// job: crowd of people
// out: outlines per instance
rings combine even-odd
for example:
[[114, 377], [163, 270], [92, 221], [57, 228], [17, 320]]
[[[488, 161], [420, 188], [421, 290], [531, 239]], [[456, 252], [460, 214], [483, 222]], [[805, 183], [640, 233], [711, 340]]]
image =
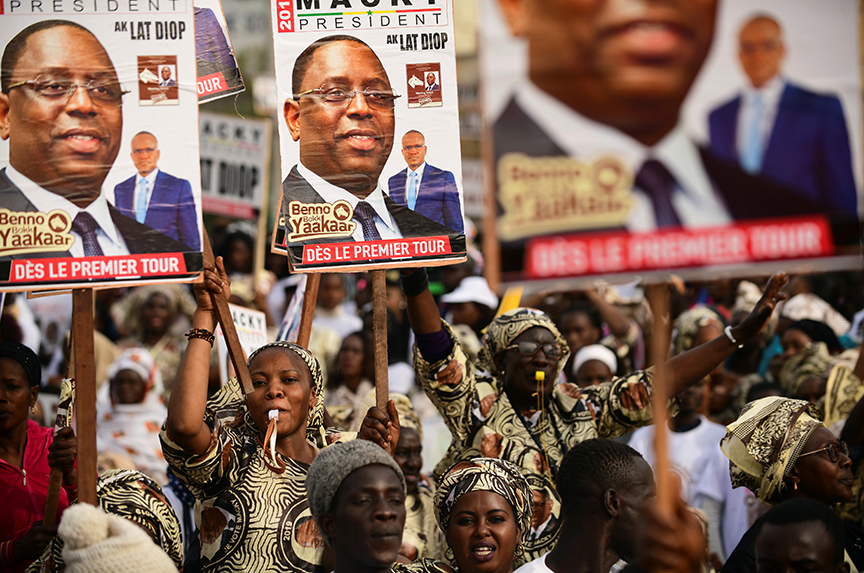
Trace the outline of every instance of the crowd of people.
[[[525, 295], [520, 307], [503, 309], [473, 261], [440, 269], [387, 271], [389, 402], [384, 410], [375, 407], [370, 277], [332, 274], [323, 276], [308, 349], [287, 341], [272, 341], [248, 355], [253, 391], [245, 395], [237, 379], [222, 380], [213, 349], [216, 318], [211, 292], [266, 313], [272, 340], [299, 285], [283, 266], [253, 276], [250, 241], [228, 232], [221, 257], [196, 286], [155, 285], [97, 295], [97, 432], [99, 455], [98, 509], [77, 507], [76, 439], [72, 429], [52, 431], [57, 381], [65, 375], [66, 357], [56, 355], [60, 303], [7, 295], [0, 325], [0, 477], [9, 518], [0, 520], [0, 569], [7, 571], [97, 571], [131, 567], [145, 571], [419, 571], [476, 573], [832, 571], [864, 571], [864, 474], [859, 460], [864, 449], [864, 360], [860, 355], [864, 301], [860, 277], [850, 273], [708, 281], [621, 285], [597, 284], [586, 290]], [[673, 505], [656, 500], [653, 405], [656, 365], [649, 364], [654, 326], [649, 303], [660, 295], [668, 300], [669, 354], [661, 369], [670, 400], [666, 408]], [[43, 523], [51, 470], [61, 479], [56, 527]]]

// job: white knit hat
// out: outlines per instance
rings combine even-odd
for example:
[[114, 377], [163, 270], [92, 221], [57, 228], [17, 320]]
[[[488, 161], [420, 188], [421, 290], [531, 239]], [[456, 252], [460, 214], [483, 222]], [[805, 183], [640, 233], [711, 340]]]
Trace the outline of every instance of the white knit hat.
[[617, 359], [614, 353], [606, 347], [598, 344], [594, 344], [584, 346], [578, 350], [574, 358], [572, 372], [575, 377], [582, 365], [591, 360], [598, 360], [607, 366], [614, 376], [617, 369]]
[[64, 511], [57, 533], [65, 541], [62, 553], [67, 573], [111, 573], [119, 571], [135, 571], [135, 573], [177, 573], [177, 569], [169, 556], [161, 550], [144, 530], [134, 523], [116, 516], [108, 514], [99, 508], [79, 502]]

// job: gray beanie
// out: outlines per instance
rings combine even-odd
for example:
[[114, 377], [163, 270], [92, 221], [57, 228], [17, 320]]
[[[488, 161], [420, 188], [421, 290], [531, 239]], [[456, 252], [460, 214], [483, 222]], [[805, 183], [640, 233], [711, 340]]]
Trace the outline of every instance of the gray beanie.
[[381, 447], [364, 439], [355, 439], [349, 442], [333, 444], [321, 450], [309, 468], [305, 482], [309, 506], [314, 519], [317, 521], [319, 515], [330, 511], [333, 499], [342, 482], [354, 471], [369, 465], [383, 465], [393, 470], [399, 478], [404, 492], [406, 488], [406, 483], [402, 472], [395, 460]]

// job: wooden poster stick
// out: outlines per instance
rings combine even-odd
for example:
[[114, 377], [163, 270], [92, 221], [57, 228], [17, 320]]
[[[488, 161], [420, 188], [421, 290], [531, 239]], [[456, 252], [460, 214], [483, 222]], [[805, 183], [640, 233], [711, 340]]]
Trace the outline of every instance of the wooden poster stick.
[[389, 399], [388, 358], [387, 323], [386, 292], [385, 270], [373, 270], [372, 276], [373, 322], [374, 344], [374, 366], [376, 397], [376, 406], [386, 412]]
[[667, 286], [663, 284], [651, 289], [649, 293], [649, 301], [653, 315], [653, 326], [651, 350], [651, 361], [655, 369], [652, 401], [654, 425], [655, 478], [657, 486], [658, 504], [662, 515], [670, 520], [674, 514], [674, 502], [670, 471], [668, 447], [668, 410], [669, 390], [665, 364], [668, 358], [669, 342], [669, 310]]
[[[250, 394], [253, 390], [251, 379], [246, 363], [245, 354], [240, 343], [224, 291], [219, 294], [210, 294], [216, 310], [219, 323], [221, 324], [229, 355], [234, 366], [235, 371], [245, 394]], [[204, 246], [203, 255], [205, 265], [215, 265], [215, 258], [207, 232], [203, 233]]]
[[308, 349], [311, 334], [311, 330], [317, 299], [321, 276], [320, 273], [311, 273], [305, 276], [307, 280], [302, 305], [300, 323], [298, 333], [297, 344], [302, 347]]
[[77, 398], [79, 405], [77, 419], [78, 477], [78, 498], [80, 502], [96, 506], [97, 502], [96, 490], [97, 486], [96, 405], [96, 381], [94, 344], [93, 290], [89, 289], [73, 289], [73, 310], [71, 335], [74, 342], [71, 358], [74, 362], [76, 380]]
[[[75, 380], [69, 376], [67, 367], [67, 377], [63, 379], [54, 430], [60, 430], [70, 425], [75, 394]], [[43, 525], [49, 527], [56, 525], [56, 518], [63, 477], [62, 471], [58, 468], [51, 468], [47, 496], [45, 513], [43, 519]]]

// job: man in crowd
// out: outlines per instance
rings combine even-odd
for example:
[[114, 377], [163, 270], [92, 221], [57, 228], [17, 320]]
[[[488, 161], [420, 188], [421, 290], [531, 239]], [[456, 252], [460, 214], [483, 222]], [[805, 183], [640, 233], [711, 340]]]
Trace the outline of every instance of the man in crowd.
[[739, 60], [749, 82], [741, 94], [711, 112], [709, 120], [711, 150], [724, 160], [739, 164], [748, 172], [761, 175], [820, 205], [823, 211], [842, 211], [857, 216], [857, 203], [849, 137], [841, 101], [834, 94], [816, 94], [784, 79], [781, 70], [787, 52], [780, 22], [770, 15], [759, 14], [749, 19], [739, 32]]
[[157, 165], [160, 155], [157, 138], [150, 132], [143, 131], [133, 136], [131, 144], [132, 149], [131, 156], [138, 173], [114, 187], [115, 205], [120, 212], [185, 244], [192, 250], [200, 250], [201, 244], [197, 213], [194, 199], [189, 181], [172, 176], [160, 170]]
[[427, 148], [423, 134], [416, 130], [410, 130], [402, 137], [402, 154], [407, 164], [406, 168], [389, 179], [389, 194], [393, 200], [459, 234], [464, 233], [464, 224], [458, 190], [454, 174], [426, 163]]
[[[0, 171], [0, 206], [14, 212], [49, 212], [56, 209], [64, 210], [71, 221], [71, 233], [76, 239], [66, 254], [75, 257], [185, 251], [184, 246], [122, 214], [109, 203], [100, 189], [119, 151], [122, 129], [121, 99], [125, 93], [108, 54], [92, 33], [76, 23], [59, 20], [45, 20], [25, 28], [8, 43], [2, 57], [0, 81], [0, 137], [9, 141], [9, 166]], [[65, 251], [47, 254], [63, 257]], [[27, 253], [26, 258], [42, 254]]]
[[[292, 78], [294, 97], [285, 101], [284, 116], [292, 138], [300, 143], [300, 161], [283, 181], [284, 209], [292, 200], [307, 203], [333, 203], [341, 198], [353, 207], [353, 219], [358, 223], [351, 237], [356, 241], [390, 239], [406, 237], [448, 235], [449, 231], [441, 225], [394, 202], [384, 191], [379, 182], [379, 178], [392, 149], [395, 125], [394, 107], [397, 95], [380, 60], [368, 45], [353, 36], [340, 35], [326, 37], [315, 41], [300, 54], [295, 63]], [[345, 241], [346, 237], [316, 241]]]

